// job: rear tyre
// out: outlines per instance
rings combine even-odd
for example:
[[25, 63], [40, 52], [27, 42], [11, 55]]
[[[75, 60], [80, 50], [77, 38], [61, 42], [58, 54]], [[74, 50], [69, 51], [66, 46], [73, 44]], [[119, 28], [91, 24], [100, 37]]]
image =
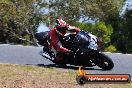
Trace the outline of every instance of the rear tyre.
[[98, 66], [104, 70], [109, 70], [113, 69], [114, 65], [113, 61], [110, 59], [112, 58], [110, 58], [104, 54], [103, 53], [99, 53], [95, 58], [95, 59], [94, 63]]

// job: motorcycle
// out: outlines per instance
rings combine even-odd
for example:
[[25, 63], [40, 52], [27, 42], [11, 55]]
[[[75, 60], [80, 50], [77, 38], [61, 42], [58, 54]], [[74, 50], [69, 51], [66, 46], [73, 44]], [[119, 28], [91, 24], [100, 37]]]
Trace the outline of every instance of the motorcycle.
[[[80, 31], [80, 32], [75, 35], [76, 34], [66, 34], [63, 39], [62, 37], [60, 40], [63, 46], [72, 51], [72, 53], [68, 54], [64, 54], [63, 65], [70, 64], [70, 65], [81, 66], [79, 65], [86, 67], [97, 66], [103, 69], [104, 70], [111, 70], [114, 66], [114, 64], [110, 57], [109, 57], [100, 51], [100, 47], [98, 38], [94, 35], [88, 32], [82, 31]], [[50, 57], [46, 55], [45, 56], [46, 58], [52, 61], [51, 57]], [[49, 54], [52, 55], [50, 56], [55, 57], [55, 55], [53, 52]], [[48, 33], [48, 32], [49, 31], [45, 32]]]

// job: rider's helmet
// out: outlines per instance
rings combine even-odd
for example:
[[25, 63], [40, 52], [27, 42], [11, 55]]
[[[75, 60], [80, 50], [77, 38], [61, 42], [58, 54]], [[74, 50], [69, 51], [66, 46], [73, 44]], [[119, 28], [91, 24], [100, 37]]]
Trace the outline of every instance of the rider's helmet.
[[68, 24], [66, 24], [66, 22], [61, 19], [56, 19], [55, 25], [56, 31], [58, 34], [64, 36], [66, 32], [68, 29]]

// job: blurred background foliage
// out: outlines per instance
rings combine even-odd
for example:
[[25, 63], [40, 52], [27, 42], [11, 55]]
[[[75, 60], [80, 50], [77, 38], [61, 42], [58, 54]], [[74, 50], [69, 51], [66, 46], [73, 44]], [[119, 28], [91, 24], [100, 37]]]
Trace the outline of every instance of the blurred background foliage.
[[79, 27], [81, 29], [92, 33], [98, 37], [101, 43], [101, 50], [105, 51], [116, 52], [128, 53], [132, 53], [132, 36], [131, 38], [132, 32], [132, 10], [129, 10], [125, 11], [124, 15], [120, 15], [120, 12], [125, 2], [125, 0], [0, 0], [0, 42], [3, 43], [23, 44], [24, 45], [37, 45], [34, 36], [40, 23], [43, 23], [50, 28], [54, 26], [54, 21], [57, 16], [61, 16], [68, 24]]

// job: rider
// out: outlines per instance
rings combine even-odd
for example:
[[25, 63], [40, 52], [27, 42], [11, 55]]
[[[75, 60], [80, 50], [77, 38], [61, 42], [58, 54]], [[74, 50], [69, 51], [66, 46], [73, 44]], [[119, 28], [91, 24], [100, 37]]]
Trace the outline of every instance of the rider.
[[57, 53], [56, 56], [55, 60], [53, 60], [57, 63], [61, 62], [63, 60], [63, 56], [65, 53], [69, 53], [72, 52], [68, 49], [62, 46], [61, 41], [60, 39], [63, 38], [67, 31], [72, 31], [72, 33], [77, 33], [81, 30], [79, 28], [72, 26], [71, 26], [65, 22], [65, 21], [60, 18], [57, 18], [55, 23], [55, 27], [51, 29], [49, 33], [50, 39], [50, 43], [49, 47], [55, 49]]

